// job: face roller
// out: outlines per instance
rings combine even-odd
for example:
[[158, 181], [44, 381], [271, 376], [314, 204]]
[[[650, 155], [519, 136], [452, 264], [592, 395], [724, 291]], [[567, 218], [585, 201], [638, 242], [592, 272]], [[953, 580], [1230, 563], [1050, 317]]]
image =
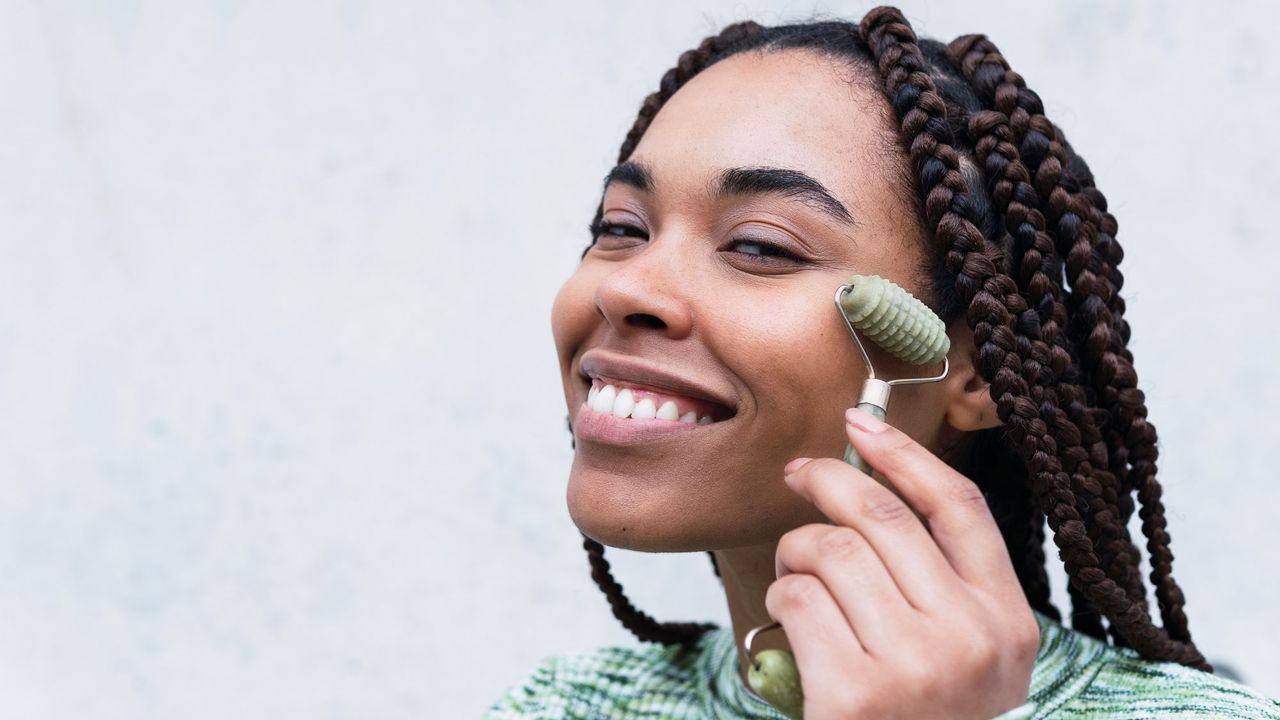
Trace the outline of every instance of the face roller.
[[[944, 323], [922, 302], [893, 282], [877, 276], [854, 275], [836, 291], [836, 306], [868, 369], [868, 378], [863, 386], [857, 406], [884, 421], [892, 385], [941, 381], [949, 371], [948, 353], [950, 345]], [[878, 378], [855, 328], [893, 356], [915, 365], [933, 364], [941, 360], [945, 366], [940, 374], [932, 377], [884, 380]], [[846, 448], [844, 461], [870, 475], [871, 469], [850, 444]]]
[[[853, 275], [835, 292], [835, 305], [868, 370], [868, 378], [863, 385], [857, 407], [885, 420], [890, 391], [894, 385], [933, 382], [944, 379], [949, 371], [948, 353], [950, 345], [944, 322], [922, 302], [893, 282], [876, 275]], [[769, 649], [752, 656], [751, 643], [758, 633], [782, 627], [776, 622], [751, 629], [744, 638], [743, 649], [749, 664], [748, 681], [753, 692], [790, 718], [803, 718], [803, 693], [793, 654], [785, 650]], [[915, 365], [943, 363], [942, 373], [933, 377], [886, 380], [877, 378], [868, 354], [859, 336], [860, 332], [893, 356]], [[849, 443], [842, 458], [846, 462], [871, 476], [872, 469]]]

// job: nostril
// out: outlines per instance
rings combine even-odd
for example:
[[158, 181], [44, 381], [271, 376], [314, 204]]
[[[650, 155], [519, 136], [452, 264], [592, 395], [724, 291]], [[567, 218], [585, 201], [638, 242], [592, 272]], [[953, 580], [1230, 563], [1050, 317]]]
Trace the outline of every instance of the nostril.
[[643, 327], [648, 327], [658, 329], [664, 329], [667, 327], [665, 322], [655, 316], [648, 314], [635, 313], [627, 316], [627, 322], [631, 324]]

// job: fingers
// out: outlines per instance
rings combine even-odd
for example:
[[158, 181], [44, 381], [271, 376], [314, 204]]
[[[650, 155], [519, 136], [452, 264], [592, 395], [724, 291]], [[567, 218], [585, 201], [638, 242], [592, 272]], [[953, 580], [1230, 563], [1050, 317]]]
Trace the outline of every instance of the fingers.
[[858, 638], [822, 580], [810, 574], [794, 573], [780, 578], [769, 586], [765, 599], [766, 607], [771, 617], [782, 624], [801, 674], [801, 685], [807, 696], [816, 696], [818, 689], [847, 687], [866, 661], [866, 653]]
[[819, 458], [804, 464], [786, 476], [786, 482], [838, 525], [856, 530], [878, 557], [886, 575], [894, 582], [899, 596], [912, 607], [919, 609], [943, 607], [961, 591], [959, 578], [929, 532], [903, 500], [865, 473], [836, 458]]
[[885, 476], [904, 499], [924, 516], [933, 539], [952, 568], [965, 582], [977, 586], [1003, 590], [1018, 585], [1003, 538], [977, 485], [901, 431], [856, 408], [851, 408], [846, 414], [846, 430], [851, 442], [868, 463]]
[[789, 531], [780, 539], [775, 556], [777, 575], [781, 578], [793, 573], [802, 573], [816, 576], [827, 589], [868, 654], [874, 655], [892, 645], [899, 628], [909, 627], [915, 609], [909, 604], [876, 551], [858, 530], [848, 527], [814, 523]]

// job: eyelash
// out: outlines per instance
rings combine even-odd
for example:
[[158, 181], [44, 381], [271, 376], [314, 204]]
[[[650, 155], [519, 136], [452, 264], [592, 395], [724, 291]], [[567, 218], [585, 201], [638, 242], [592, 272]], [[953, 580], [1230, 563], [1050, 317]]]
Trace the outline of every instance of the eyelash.
[[[804, 259], [778, 245], [764, 240], [747, 237], [734, 239], [731, 244], [745, 243], [759, 246], [765, 251], [759, 254], [747, 253], [740, 253], [761, 262], [769, 263], [783, 261], [800, 262]], [[593, 245], [603, 233], [613, 230], [622, 230], [627, 232], [612, 236], [617, 237], [630, 236], [647, 238], [647, 234], [638, 228], [628, 224], [608, 222], [599, 222], [590, 225]]]

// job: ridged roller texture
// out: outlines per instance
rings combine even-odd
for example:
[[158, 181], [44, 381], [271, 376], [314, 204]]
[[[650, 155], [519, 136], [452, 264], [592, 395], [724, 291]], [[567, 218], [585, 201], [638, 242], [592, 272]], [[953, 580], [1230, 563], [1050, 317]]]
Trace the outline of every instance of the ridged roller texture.
[[843, 294], [840, 304], [848, 319], [858, 331], [894, 356], [916, 365], [939, 362], [945, 358], [949, 349], [949, 340], [943, 322], [922, 302], [895, 283], [876, 275], [853, 275], [846, 282], [853, 288]]

